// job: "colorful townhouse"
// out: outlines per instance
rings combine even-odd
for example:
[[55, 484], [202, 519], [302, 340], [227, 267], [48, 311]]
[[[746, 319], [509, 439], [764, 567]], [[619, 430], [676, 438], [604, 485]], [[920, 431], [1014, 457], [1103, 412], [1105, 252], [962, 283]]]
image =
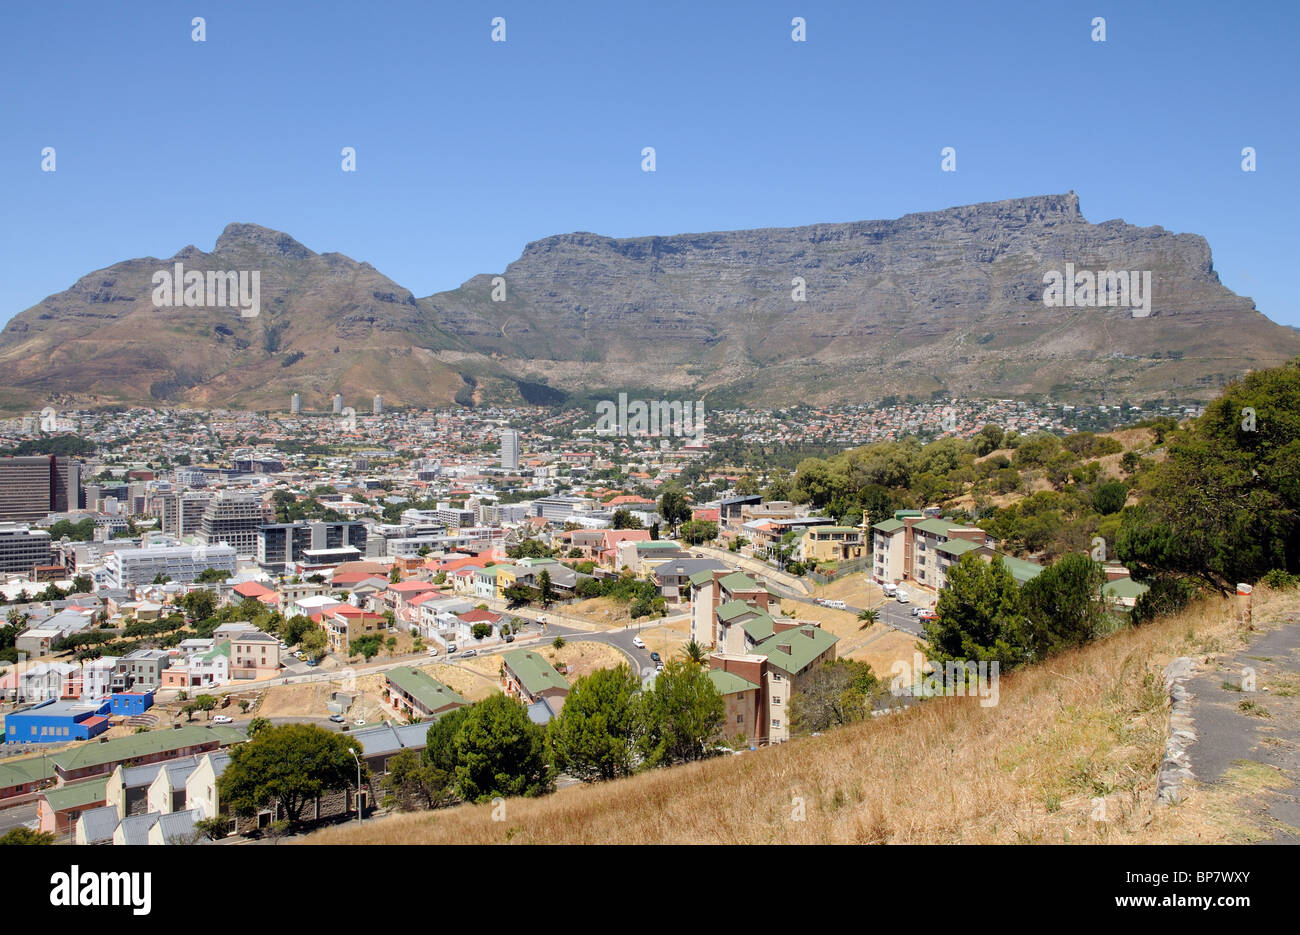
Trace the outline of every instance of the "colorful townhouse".
[[516, 649], [502, 655], [502, 681], [505, 692], [530, 708], [530, 716], [535, 720], [545, 721], [559, 714], [570, 689], [570, 685], [546, 659], [532, 650]]
[[384, 701], [392, 707], [397, 714], [408, 717], [434, 718], [455, 708], [467, 706], [468, 702], [464, 698], [423, 671], [412, 667], [400, 667], [385, 671], [383, 677]]

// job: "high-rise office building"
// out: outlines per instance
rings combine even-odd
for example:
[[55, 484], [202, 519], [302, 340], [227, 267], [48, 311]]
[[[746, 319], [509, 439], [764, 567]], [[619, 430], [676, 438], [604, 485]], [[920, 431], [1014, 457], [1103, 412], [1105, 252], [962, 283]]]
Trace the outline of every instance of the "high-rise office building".
[[260, 494], [254, 492], [233, 491], [220, 493], [207, 503], [200, 525], [199, 539], [206, 544], [213, 545], [223, 543], [232, 546], [239, 556], [251, 558], [256, 554], [258, 528], [270, 521], [273, 517], [269, 509], [263, 502]]
[[269, 570], [290, 566], [303, 559], [307, 550], [337, 549], [353, 546], [364, 555], [367, 537], [367, 525], [359, 521], [303, 521], [305, 522], [265, 524], [258, 528], [255, 556], [258, 564]]
[[134, 587], [152, 582], [159, 574], [179, 583], [191, 583], [208, 567], [233, 574], [236, 570], [237, 560], [235, 549], [226, 545], [197, 546], [172, 546], [116, 550], [104, 559], [104, 569], [110, 587], [119, 588]]
[[501, 435], [501, 465], [502, 469], [517, 470], [519, 466], [519, 433], [511, 429], [504, 429]]
[[374, 415], [381, 415], [384, 410], [382, 395], [375, 395], [373, 401], [373, 405], [372, 410]]
[[162, 496], [162, 512], [161, 531], [166, 534], [176, 536], [185, 536], [197, 534], [200, 530], [203, 516], [207, 505], [214, 496], [211, 492], [183, 491]]
[[301, 406], [302, 402], [300, 394], [294, 393], [291, 397], [291, 414], [297, 415], [301, 413]]
[[48, 531], [30, 529], [27, 525], [18, 523], [0, 523], [0, 572], [31, 574], [35, 565], [52, 565], [52, 540]]
[[343, 398], [341, 394], [335, 394], [333, 398], [333, 414], [338, 415], [342, 413], [343, 407]]
[[63, 456], [35, 456], [0, 458], [0, 521], [35, 522], [52, 512], [65, 512], [81, 508], [83, 504], [79, 462]]

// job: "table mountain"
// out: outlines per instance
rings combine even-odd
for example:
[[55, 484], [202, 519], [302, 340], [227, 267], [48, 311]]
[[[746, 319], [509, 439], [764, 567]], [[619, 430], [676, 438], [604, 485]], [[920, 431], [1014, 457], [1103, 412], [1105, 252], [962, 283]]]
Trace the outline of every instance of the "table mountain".
[[[1220, 384], [1251, 368], [1272, 366], [1300, 353], [1300, 333], [1273, 323], [1219, 282], [1205, 238], [1116, 221], [1088, 223], [1073, 192], [952, 208], [882, 221], [620, 239], [589, 233], [562, 234], [531, 243], [502, 273], [477, 275], [458, 289], [419, 299], [365, 263], [309, 250], [287, 235], [248, 224], [229, 225], [210, 254], [189, 246], [172, 258], [129, 260], [94, 274], [14, 318], [0, 334], [0, 404], [34, 406], [60, 396], [88, 400], [282, 408], [291, 392], [303, 392], [306, 408], [319, 408], [337, 390], [354, 406], [381, 392], [390, 405], [437, 405], [459, 400], [556, 402], [568, 395], [600, 396], [621, 390], [708, 399], [713, 405], [864, 402], [890, 395], [1016, 396], [1045, 394], [1079, 402], [1211, 397]], [[241, 317], [238, 308], [154, 308], [150, 276], [181, 261], [186, 270], [260, 270], [261, 308], [257, 318]], [[1124, 307], [1047, 307], [1043, 277], [1070, 264], [1078, 271], [1150, 272], [1150, 314]], [[801, 279], [804, 301], [791, 297]]]

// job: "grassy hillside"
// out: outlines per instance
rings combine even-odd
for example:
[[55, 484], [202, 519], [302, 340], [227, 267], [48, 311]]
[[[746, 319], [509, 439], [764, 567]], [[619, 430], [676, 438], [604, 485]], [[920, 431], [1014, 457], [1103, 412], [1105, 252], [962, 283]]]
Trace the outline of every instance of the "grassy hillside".
[[[1247, 798], [1260, 790], [1252, 770], [1243, 768], [1234, 780], [1204, 788], [1191, 787], [1183, 804], [1173, 808], [1154, 807], [1155, 778], [1167, 734], [1167, 702], [1162, 669], [1171, 658], [1187, 654], [1206, 661], [1244, 645], [1227, 600], [1211, 598], [1145, 628], [1129, 630], [1001, 679], [999, 705], [983, 708], [972, 698], [936, 699], [900, 714], [753, 752], [592, 786], [570, 787], [542, 799], [509, 799], [503, 821], [493, 821], [493, 807], [469, 805], [432, 813], [408, 814], [328, 829], [308, 837], [308, 843], [419, 844], [450, 843], [1089, 843], [1242, 842], [1266, 836], [1248, 817]], [[1300, 609], [1300, 596], [1258, 588], [1256, 594], [1257, 625]], [[1105, 800], [1106, 822], [1092, 820], [1100, 798]]]

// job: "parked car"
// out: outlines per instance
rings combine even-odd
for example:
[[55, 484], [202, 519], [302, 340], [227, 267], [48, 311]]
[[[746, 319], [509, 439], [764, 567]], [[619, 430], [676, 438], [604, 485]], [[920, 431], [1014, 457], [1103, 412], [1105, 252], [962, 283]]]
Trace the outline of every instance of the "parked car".
[[644, 641], [637, 635], [633, 640], [633, 645], [637, 648], [645, 649], [645, 645]]
[[917, 617], [921, 616], [927, 609], [920, 605], [916, 605], [912, 607], [911, 616]]
[[438, 650], [432, 647], [428, 649], [428, 655], [431, 657], [436, 657], [438, 654]]
[[318, 664], [316, 660], [308, 659], [305, 664], [310, 667], [316, 667]]
[[353, 721], [354, 725], [359, 726], [364, 726], [366, 723], [365, 719], [359, 718]]
[[938, 615], [932, 610], [927, 610], [919, 615], [919, 619], [924, 622], [932, 621], [938, 619]]
[[656, 652], [651, 652], [650, 656], [652, 661], [656, 663], [660, 663], [661, 659], [660, 655]]
[[300, 659], [304, 656], [301, 650], [296, 650], [291, 654], [296, 658]]
[[457, 645], [453, 643], [447, 645], [447, 651], [449, 655], [457, 652]]
[[342, 715], [338, 714], [334, 714], [329, 717], [329, 721], [336, 723], [344, 723], [345, 719]]
[[823, 600], [823, 605], [831, 609], [846, 610], [847, 606], [846, 602], [841, 600]]
[[229, 724], [233, 723], [233, 718], [226, 715], [215, 715], [213, 718], [213, 723], [220, 724]]
[[515, 637], [511, 634], [507, 634], [504, 638], [505, 643], [510, 643], [514, 641]]
[[475, 649], [471, 649], [466, 651], [462, 654], [462, 658], [474, 657], [478, 655], [478, 651]]

